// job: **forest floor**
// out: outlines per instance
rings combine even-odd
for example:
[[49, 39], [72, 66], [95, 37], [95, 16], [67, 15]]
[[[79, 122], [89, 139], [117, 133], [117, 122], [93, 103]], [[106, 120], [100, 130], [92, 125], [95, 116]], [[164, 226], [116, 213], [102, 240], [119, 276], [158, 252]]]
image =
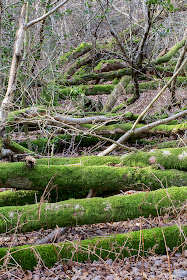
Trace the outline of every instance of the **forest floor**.
[[[53, 279], [57, 280], [64, 279], [77, 280], [81, 279], [96, 280], [122, 280], [133, 279], [138, 280], [149, 279], [158, 280], [174, 279], [178, 280], [183, 279], [187, 279], [187, 249], [181, 253], [168, 251], [168, 255], [157, 255], [152, 252], [150, 256], [144, 257], [139, 255], [135, 257], [126, 258], [122, 260], [117, 259], [113, 261], [110, 259], [91, 262], [79, 263], [69, 260], [66, 262], [62, 261], [49, 268], [45, 267], [40, 262], [33, 272], [29, 271], [24, 271], [17, 266], [11, 268], [6, 264], [0, 272], [0, 280], [26, 279], [31, 280], [36, 280]], [[181, 211], [177, 216], [167, 215], [154, 218], [146, 218], [142, 217], [134, 220], [110, 223], [104, 223], [92, 225], [88, 225], [73, 227], [69, 227], [65, 233], [61, 236], [57, 236], [54, 242], [59, 243], [65, 241], [78, 241], [97, 236], [107, 236], [107, 235], [123, 233], [156, 227], [172, 226], [177, 224], [178, 226], [186, 224], [187, 218], [187, 212]], [[0, 246], [7, 247], [26, 245], [31, 245], [35, 244], [37, 240], [41, 239], [49, 235], [52, 230], [42, 230], [21, 234], [0, 234]], [[140, 99], [132, 105], [128, 107], [128, 111], [138, 114], [143, 111], [157, 93], [158, 91], [151, 90], [140, 94]], [[156, 112], [161, 108], [169, 103], [170, 93], [168, 89], [154, 106], [151, 110], [152, 114]], [[177, 92], [177, 98], [180, 100], [185, 98], [186, 94], [184, 89], [180, 88]], [[24, 140], [24, 133], [19, 135], [15, 132], [12, 139], [19, 141]], [[95, 154], [91, 148], [89, 152], [89, 148], [85, 148], [84, 154]], [[77, 156], [84, 151], [80, 149], [78, 152], [70, 153], [69, 156]], [[37, 138], [39, 135], [33, 132], [32, 139]], [[114, 151], [114, 154], [120, 154], [124, 151]], [[124, 102], [122, 96], [117, 103]], [[104, 95], [102, 97], [104, 102], [108, 97]], [[133, 195], [133, 191], [127, 193], [125, 195]], [[63, 154], [58, 154], [54, 156], [63, 156]], [[182, 107], [186, 105], [183, 102]], [[93, 97], [95, 100], [97, 97]]]
[[[123, 260], [116, 258], [115, 262], [110, 259], [91, 262], [79, 263], [69, 260], [66, 262], [62, 260], [50, 268], [48, 268], [39, 263], [34, 271], [24, 271], [20, 268], [15, 266], [11, 268], [4, 266], [0, 273], [0, 280], [6, 280], [21, 279], [36, 280], [53, 279], [57, 280], [64, 279], [77, 280], [81, 279], [94, 280], [125, 280], [129, 279], [142, 280], [147, 279], [158, 280], [174, 279], [176, 280], [187, 279], [187, 250], [185, 250], [181, 253], [177, 252], [171, 252], [168, 247], [168, 255], [157, 255], [152, 251], [149, 256], [140, 256], [125, 258]], [[104, 223], [92, 225], [88, 225], [73, 227], [69, 227], [67, 231], [61, 236], [58, 236], [53, 243], [60, 243], [64, 241], [78, 241], [97, 236], [104, 236], [151, 228], [156, 227], [172, 226], [177, 224], [179, 226], [186, 223], [187, 219], [187, 211], [183, 209], [176, 217], [170, 214], [153, 218], [146, 218], [142, 217], [137, 219], [122, 222]], [[38, 239], [42, 239], [50, 234], [52, 230], [40, 230], [29, 233], [5, 235], [7, 234], [2, 234], [0, 238], [0, 246], [13, 247], [11, 246], [30, 245], [35, 244]]]

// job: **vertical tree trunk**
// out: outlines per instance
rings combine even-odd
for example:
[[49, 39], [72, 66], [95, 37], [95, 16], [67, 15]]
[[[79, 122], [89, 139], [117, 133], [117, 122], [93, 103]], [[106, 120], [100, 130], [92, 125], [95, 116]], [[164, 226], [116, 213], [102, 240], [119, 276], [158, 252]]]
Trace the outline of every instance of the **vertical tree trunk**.
[[[2, 1], [0, 0], [0, 69], [1, 69], [3, 65], [2, 60], [2, 50], [1, 52], [2, 48], [2, 12], [3, 8]], [[2, 90], [3, 86], [3, 79], [1, 74], [0, 76], [0, 87]]]
[[130, 81], [130, 77], [128, 76], [124, 76], [120, 81], [115, 87], [109, 97], [102, 111], [102, 112], [106, 112], [104, 113], [111, 111], [115, 104], [119, 96], [125, 93], [125, 90], [128, 85]]
[[24, 4], [22, 8], [21, 13], [19, 25], [19, 28], [17, 32], [16, 37], [14, 48], [14, 52], [10, 71], [9, 78], [8, 86], [6, 94], [2, 102], [0, 109], [0, 123], [3, 123], [6, 119], [8, 115], [8, 112], [11, 106], [12, 102], [14, 98], [15, 90], [16, 92], [17, 74], [18, 70], [21, 59], [23, 48], [23, 43], [25, 31], [24, 29], [25, 21], [26, 4]]

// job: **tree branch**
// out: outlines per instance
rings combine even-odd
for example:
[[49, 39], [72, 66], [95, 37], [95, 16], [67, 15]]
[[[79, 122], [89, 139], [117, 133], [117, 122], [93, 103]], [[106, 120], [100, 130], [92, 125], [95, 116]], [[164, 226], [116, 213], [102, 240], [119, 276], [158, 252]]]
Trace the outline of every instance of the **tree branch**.
[[64, 0], [63, 2], [58, 5], [50, 11], [45, 14], [42, 16], [38, 18], [31, 21], [25, 25], [25, 30], [32, 26], [33, 25], [43, 20], [48, 17], [48, 16], [52, 14], [65, 4], [70, 0]]
[[[143, 127], [139, 128], [138, 128], [134, 130], [131, 129], [116, 141], [117, 143], [121, 143], [125, 142], [128, 138], [134, 135], [135, 135], [146, 132], [147, 131], [161, 124], [165, 124], [172, 120], [182, 117], [186, 116], [187, 114], [187, 110], [186, 110], [179, 113], [165, 119], [159, 120], [155, 122], [149, 124]], [[103, 156], [107, 155], [111, 152], [117, 147], [116, 144], [113, 144], [104, 151], [98, 154], [98, 156]]]

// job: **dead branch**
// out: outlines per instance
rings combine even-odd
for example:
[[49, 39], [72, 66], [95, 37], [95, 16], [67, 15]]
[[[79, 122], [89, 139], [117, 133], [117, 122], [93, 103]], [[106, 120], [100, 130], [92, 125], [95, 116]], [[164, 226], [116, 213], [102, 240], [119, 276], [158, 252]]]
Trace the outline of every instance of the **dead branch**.
[[50, 234], [45, 237], [41, 239], [36, 240], [35, 243], [36, 244], [45, 244], [53, 242], [55, 242], [57, 238], [58, 238], [64, 234], [69, 228], [70, 227], [64, 227], [60, 228], [57, 226], [55, 230], [53, 230]]
[[[130, 130], [117, 140], [118, 143], [122, 143], [127, 140], [130, 136], [146, 131], [161, 124], [169, 122], [171, 120], [175, 119], [179, 117], [185, 116], [187, 114], [187, 110], [186, 110], [168, 118], [161, 120], [155, 122], [151, 124], [149, 124], [141, 128], [137, 129], [135, 129], [136, 126], [142, 118], [155, 102], [165, 90], [172, 82], [177, 76], [186, 64], [187, 60], [187, 57], [183, 62], [182, 64], [176, 72], [163, 88], [161, 90], [157, 95], [147, 107], [139, 116], [137, 120], [135, 122], [133, 126]], [[116, 144], [113, 144], [104, 151], [98, 154], [98, 156], [104, 156], [108, 154], [114, 150], [117, 146], [114, 145]]]
[[33, 25], [43, 20], [52, 14], [65, 4], [70, 0], [66, 0], [62, 2], [50, 11], [45, 14], [42, 16], [38, 18], [31, 21], [25, 25], [25, 30], [32, 26]]
[[[134, 135], [139, 135], [137, 134], [143, 133], [161, 124], [165, 124], [172, 120], [182, 117], [183, 117], [187, 115], [187, 110], [186, 110], [179, 113], [165, 119], [159, 120], [155, 122], [149, 124], [143, 127], [136, 129], [131, 129], [116, 141], [117, 143], [121, 143], [125, 142], [128, 138]], [[112, 145], [102, 152], [97, 155], [99, 156], [103, 156], [107, 155], [114, 150], [117, 146], [114, 144]]]

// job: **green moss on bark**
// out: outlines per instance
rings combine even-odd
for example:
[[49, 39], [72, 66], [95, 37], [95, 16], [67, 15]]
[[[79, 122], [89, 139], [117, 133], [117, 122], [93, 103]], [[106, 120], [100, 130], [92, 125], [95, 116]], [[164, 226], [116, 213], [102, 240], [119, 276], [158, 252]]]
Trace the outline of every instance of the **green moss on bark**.
[[60, 98], [64, 98], [66, 96], [75, 96], [82, 92], [87, 96], [92, 95], [109, 94], [110, 94], [114, 87], [114, 85], [83, 85], [85, 86], [70, 87], [66, 87], [58, 90], [59, 92], [59, 96]]
[[[0, 207], [8, 206], [19, 205], [33, 204], [37, 201], [35, 201], [35, 196], [36, 196], [38, 201], [39, 201], [42, 194], [43, 193], [41, 193], [37, 191], [11, 191], [10, 190], [6, 191], [0, 192]], [[1, 209], [0, 211], [1, 213]]]
[[10, 149], [16, 152], [27, 153], [33, 154], [34, 153], [25, 147], [11, 140], [5, 145], [10, 148], [12, 148]]
[[[152, 254], [151, 248], [157, 254], [166, 254], [166, 246], [172, 250], [177, 246], [180, 250], [187, 246], [180, 246], [184, 241], [184, 237], [177, 226], [173, 226], [171, 227], [147, 229], [140, 231], [103, 237], [97, 237], [79, 242], [69, 242], [58, 244], [31, 246], [26, 246], [11, 248], [0, 248], [0, 259], [5, 257], [7, 253], [12, 255], [11, 261], [17, 265], [17, 262], [23, 269], [32, 270], [38, 263], [34, 248], [35, 249], [47, 267], [51, 267], [60, 259], [63, 261], [70, 259], [81, 262], [89, 260], [99, 260], [99, 258], [105, 259], [116, 259], [117, 255], [120, 258], [128, 257], [132, 255], [138, 255]], [[187, 233], [187, 226], [183, 226], [183, 232], [185, 236]], [[143, 248], [140, 246], [140, 241], [144, 239]], [[4, 264], [2, 259], [0, 265]]]
[[80, 164], [83, 166], [100, 166], [111, 164], [117, 164], [121, 163], [126, 166], [130, 166], [149, 167], [149, 158], [153, 156], [157, 159], [157, 163], [162, 164], [165, 169], [171, 169], [186, 170], [187, 166], [187, 147], [181, 147], [179, 148], [156, 149], [150, 152], [146, 152], [140, 151], [136, 153], [130, 153], [123, 156], [105, 156], [101, 157], [95, 156], [85, 156], [73, 158], [48, 158], [38, 159], [37, 162], [40, 165], [54, 165], [63, 165]]
[[92, 49], [92, 45], [88, 43], [84, 42], [82, 43], [75, 49], [71, 50], [63, 55], [63, 56], [60, 57], [60, 62], [62, 63], [67, 61], [70, 56], [71, 56], [72, 59], [74, 59], [84, 54], [90, 50]]
[[86, 82], [92, 80], [97, 80], [101, 79], [108, 80], [112, 80], [117, 77], [121, 77], [125, 75], [130, 75], [132, 74], [132, 70], [129, 68], [125, 68], [118, 70], [114, 71], [110, 71], [105, 73], [105, 72], [97, 74], [92, 72], [85, 75], [67, 80], [59, 80], [59, 83], [63, 85], [78, 85]]
[[[115, 191], [120, 189], [127, 190], [131, 188], [137, 189], [141, 189], [142, 183], [153, 190], [161, 187], [160, 182], [165, 178], [168, 186], [178, 186], [187, 185], [187, 179], [185, 171], [171, 170], [159, 170], [149, 167], [145, 168], [127, 167], [123, 168], [119, 167], [117, 168], [109, 166], [93, 166], [71, 165], [49, 165], [51, 166], [37, 164], [32, 168], [25, 167], [25, 163], [12, 163], [0, 164], [0, 172], [1, 176], [0, 181], [0, 186], [21, 189], [44, 190], [52, 178], [51, 184], [56, 185], [59, 189], [63, 190], [64, 194], [74, 197], [86, 196], [88, 192], [91, 188], [95, 190], [104, 191]], [[158, 181], [154, 179], [158, 177]]]
[[38, 106], [34, 108], [32, 107], [28, 107], [24, 109], [16, 110], [18, 111], [13, 111], [8, 114], [8, 117], [7, 121], [10, 123], [14, 122], [22, 118], [30, 117], [30, 113], [32, 117], [33, 114], [38, 115], [39, 113], [43, 114], [41, 113], [46, 113], [46, 107], [44, 106]]
[[22, 206], [2, 207], [0, 209], [0, 213], [3, 218], [0, 218], [0, 233], [14, 229], [18, 225], [19, 230], [23, 232], [35, 230], [42, 228], [53, 228], [57, 225], [60, 227], [109, 222], [114, 222], [137, 218], [140, 216], [148, 217], [151, 215], [153, 218], [159, 214], [162, 215], [168, 211], [168, 207], [181, 207], [187, 198], [187, 187], [173, 188], [163, 189], [147, 193], [147, 192], [138, 193], [133, 195], [123, 196], [114, 196], [106, 198], [96, 198], [88, 199], [68, 200], [63, 202], [53, 203], [44, 203], [39, 206], [39, 204]]
[[[108, 135], [112, 136], [113, 135], [117, 136], [123, 134], [131, 129], [133, 125], [134, 124], [129, 122], [127, 123], [115, 124], [103, 126], [101, 126], [95, 130], [96, 133], [104, 135]], [[159, 125], [153, 128], [146, 132], [143, 133], [145, 134], [149, 134], [151, 135], [159, 133], [162, 134], [166, 135], [170, 135], [182, 132], [186, 130], [187, 128], [187, 122], [176, 125], [172, 125], [166, 124]], [[94, 126], [91, 124], [85, 124], [81, 126], [87, 128], [91, 129]], [[135, 127], [138, 128], [145, 126], [142, 124], [139, 124]], [[142, 135], [138, 135], [139, 138]], [[136, 137], [136, 134], [135, 136], [132, 137]]]
[[176, 54], [178, 50], [184, 46], [186, 41], [186, 38], [185, 38], [179, 42], [172, 47], [164, 56], [157, 58], [150, 63], [157, 65], [160, 64], [167, 62]]

